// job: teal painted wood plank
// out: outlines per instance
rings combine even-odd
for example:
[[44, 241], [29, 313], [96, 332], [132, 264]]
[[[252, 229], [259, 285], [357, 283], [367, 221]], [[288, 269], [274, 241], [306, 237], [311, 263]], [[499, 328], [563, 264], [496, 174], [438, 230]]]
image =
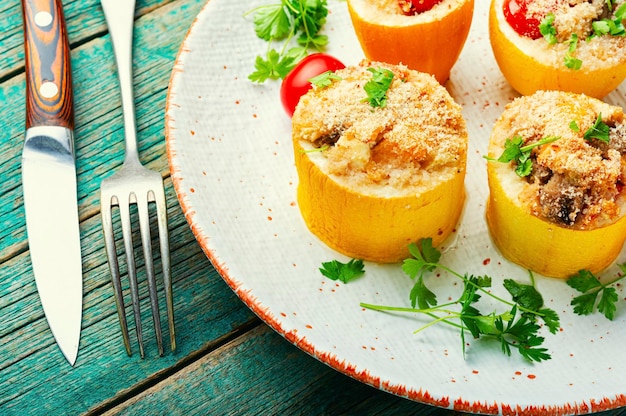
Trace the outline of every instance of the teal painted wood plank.
[[405, 415], [456, 415], [460, 413], [424, 405], [391, 395], [368, 386], [339, 373], [300, 351], [266, 326], [261, 325], [243, 336], [208, 355], [165, 382], [158, 384], [144, 393], [113, 409], [109, 414], [128, 415], [210, 414], [249, 415], [255, 414], [294, 415], [380, 415], [384, 414]]
[[[0, 14], [2, 18], [0, 22], [0, 50], [3, 54], [3, 58], [0, 62], [0, 79], [3, 79], [23, 69], [24, 65], [23, 34], [22, 27], [23, 22], [20, 4], [20, 0], [3, 0], [0, 6]], [[63, 4], [65, 18], [68, 26], [68, 36], [71, 45], [82, 43], [107, 31], [99, 0], [64, 0]], [[186, 1], [176, 0], [137, 0], [135, 17], [139, 17], [152, 12], [159, 8], [172, 3], [182, 3]]]

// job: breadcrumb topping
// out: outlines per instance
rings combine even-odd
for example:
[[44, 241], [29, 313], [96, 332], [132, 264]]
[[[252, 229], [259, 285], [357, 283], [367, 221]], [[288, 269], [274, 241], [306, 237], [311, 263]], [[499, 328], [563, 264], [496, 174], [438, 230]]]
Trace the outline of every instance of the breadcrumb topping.
[[[414, 187], [431, 187], [436, 183], [451, 177], [465, 169], [468, 135], [460, 107], [443, 87], [430, 75], [411, 70], [402, 65], [398, 66], [364, 60], [358, 65], [335, 71], [342, 78], [325, 88], [315, 87], [302, 97], [292, 117], [293, 139], [300, 141], [305, 149], [321, 149], [308, 154], [322, 170], [352, 187], [369, 189], [389, 187], [388, 192], [415, 192]], [[373, 107], [366, 101], [367, 95], [363, 86], [373, 78], [368, 68], [387, 68], [395, 74], [388, 92], [385, 107]]]
[[[531, 155], [533, 166], [531, 174], [523, 179], [513, 173], [515, 161], [508, 170], [509, 190], [532, 214], [560, 225], [578, 229], [592, 229], [614, 222], [624, 214], [621, 210], [624, 201], [624, 184], [626, 180], [626, 120], [623, 109], [586, 96], [569, 93], [540, 91], [530, 96], [518, 98], [508, 105], [500, 118], [496, 123], [490, 144], [490, 155], [497, 158], [502, 151], [506, 139], [517, 136], [521, 137], [525, 145], [534, 143], [546, 137], [555, 136], [560, 137], [556, 141], [533, 149]], [[599, 116], [609, 128], [609, 143], [595, 138], [585, 140], [584, 135], [596, 122]]]

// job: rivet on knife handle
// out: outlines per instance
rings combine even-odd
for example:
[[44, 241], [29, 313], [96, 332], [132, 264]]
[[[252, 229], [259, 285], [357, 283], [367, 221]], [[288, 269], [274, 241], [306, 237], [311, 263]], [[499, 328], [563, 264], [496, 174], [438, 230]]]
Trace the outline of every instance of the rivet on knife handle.
[[52, 0], [22, 0], [24, 20], [26, 83], [26, 128], [41, 126], [49, 126], [54, 125], [73, 129], [74, 125], [70, 52], [65, 31], [65, 24], [61, 24], [64, 18], [61, 2]]

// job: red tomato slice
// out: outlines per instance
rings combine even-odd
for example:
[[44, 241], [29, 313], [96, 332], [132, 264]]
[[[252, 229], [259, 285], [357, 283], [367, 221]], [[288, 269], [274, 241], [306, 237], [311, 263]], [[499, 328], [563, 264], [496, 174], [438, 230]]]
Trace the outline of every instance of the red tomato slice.
[[540, 21], [536, 18], [527, 16], [527, 6], [528, 2], [532, 2], [532, 0], [505, 0], [503, 4], [503, 13], [510, 26], [519, 34], [534, 39], [542, 38], [539, 27]]
[[280, 93], [281, 101], [286, 112], [291, 117], [300, 99], [311, 87], [310, 79], [327, 71], [335, 71], [346, 67], [342, 62], [330, 55], [322, 53], [316, 53], [308, 56], [301, 60], [294, 68], [284, 79], [282, 83]]

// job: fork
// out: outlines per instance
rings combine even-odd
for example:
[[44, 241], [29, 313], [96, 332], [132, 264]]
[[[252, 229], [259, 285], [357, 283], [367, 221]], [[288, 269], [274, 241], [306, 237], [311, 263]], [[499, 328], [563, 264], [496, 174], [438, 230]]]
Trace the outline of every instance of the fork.
[[153, 321], [160, 357], [164, 353], [157, 287], [152, 251], [149, 208], [151, 202], [155, 204], [159, 238], [163, 278], [171, 351], [176, 349], [172, 294], [166, 203], [163, 180], [160, 173], [146, 168], [140, 162], [138, 152], [133, 88], [132, 57], [135, 0], [100, 0], [112, 41], [121, 91], [125, 139], [125, 158], [120, 170], [102, 181], [100, 191], [102, 225], [112, 282], [123, 339], [128, 355], [132, 355], [117, 254], [116, 237], [113, 228], [113, 207], [118, 207], [127, 265], [127, 271], [131, 295], [137, 340], [141, 357], [144, 358], [143, 336], [140, 301], [131, 222], [131, 204], [136, 206], [140, 232]]

